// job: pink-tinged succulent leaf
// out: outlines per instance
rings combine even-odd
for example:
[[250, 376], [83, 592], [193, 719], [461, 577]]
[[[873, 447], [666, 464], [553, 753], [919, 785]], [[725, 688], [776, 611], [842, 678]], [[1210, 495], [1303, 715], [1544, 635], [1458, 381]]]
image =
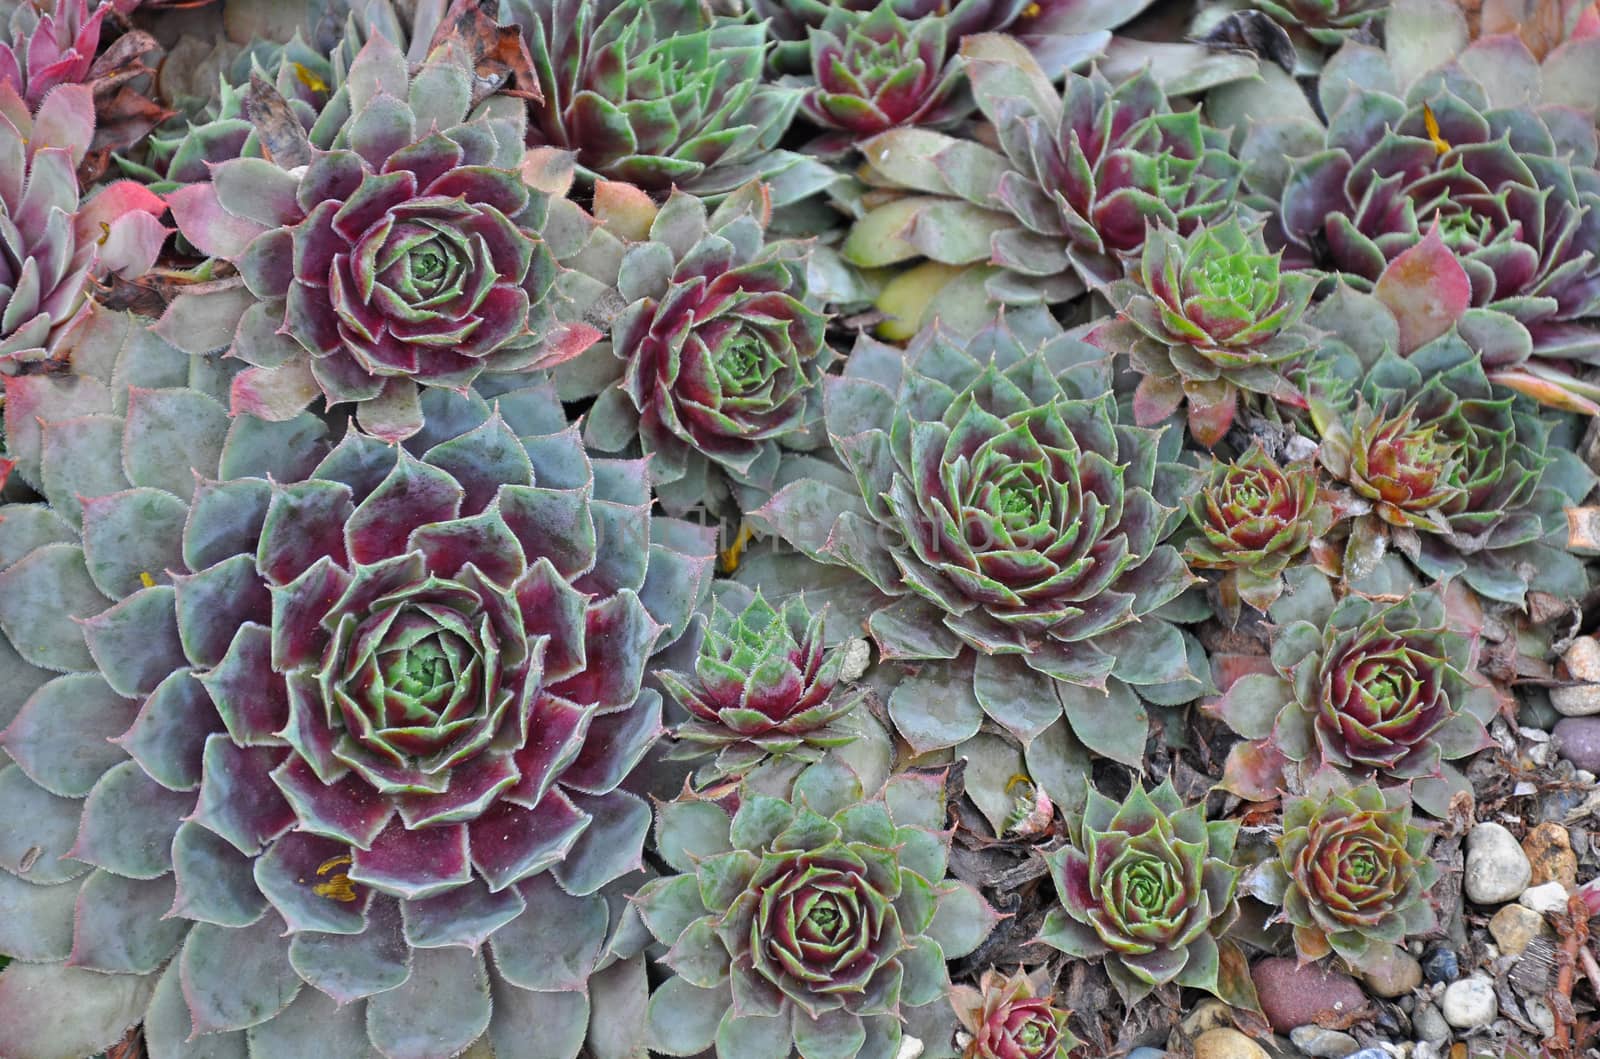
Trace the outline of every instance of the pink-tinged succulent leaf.
[[1284, 769], [1288, 761], [1269, 743], [1237, 743], [1224, 763], [1223, 778], [1220, 785], [1226, 790], [1248, 800], [1267, 800], [1277, 796], [1285, 787]]
[[[9, 1054], [93, 1054], [120, 1041], [129, 1027], [139, 1022], [155, 984], [153, 976], [107, 975], [62, 965], [12, 962], [0, 977], [0, 1046]], [[40, 1005], [40, 996], [55, 998], [50, 1004]]]
[[295, 360], [275, 368], [250, 367], [235, 377], [231, 388], [230, 413], [234, 415], [247, 414], [278, 423], [294, 418], [318, 397], [321, 392], [307, 363]]
[[166, 196], [166, 202], [171, 209], [179, 230], [194, 246], [209, 256], [230, 259], [242, 256], [250, 241], [268, 230], [267, 226], [230, 213], [222, 206], [215, 187], [208, 183], [185, 185]]
[[209, 1033], [240, 1029], [265, 1021], [288, 1006], [304, 984], [290, 964], [282, 938], [283, 922], [271, 913], [250, 926], [235, 930], [199, 923], [190, 932], [178, 960], [184, 1000], [196, 1032]]
[[1374, 293], [1394, 314], [1400, 328], [1401, 355], [1407, 355], [1450, 329], [1471, 304], [1471, 284], [1461, 263], [1445, 245], [1436, 220], [1422, 241], [1390, 261], [1374, 285]]

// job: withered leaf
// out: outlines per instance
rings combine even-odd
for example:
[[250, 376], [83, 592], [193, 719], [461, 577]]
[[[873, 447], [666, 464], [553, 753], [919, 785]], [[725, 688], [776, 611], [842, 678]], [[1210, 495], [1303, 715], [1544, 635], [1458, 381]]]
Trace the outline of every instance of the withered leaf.
[[252, 73], [250, 86], [244, 97], [244, 112], [257, 132], [264, 152], [276, 164], [286, 169], [308, 164], [312, 157], [311, 146], [306, 131], [287, 102], [276, 89], [257, 74]]
[[1231, 13], [1203, 37], [1195, 38], [1195, 42], [1217, 49], [1248, 53], [1274, 63], [1293, 76], [1297, 58], [1294, 46], [1286, 30], [1268, 15], [1258, 11], [1248, 10]]
[[543, 101], [543, 95], [533, 70], [531, 55], [522, 36], [520, 27], [500, 25], [496, 17], [497, 3], [493, 0], [455, 0], [441, 22], [430, 45], [430, 51], [444, 45], [455, 45], [469, 58], [474, 71], [472, 106], [497, 93], [509, 94], [534, 101]]

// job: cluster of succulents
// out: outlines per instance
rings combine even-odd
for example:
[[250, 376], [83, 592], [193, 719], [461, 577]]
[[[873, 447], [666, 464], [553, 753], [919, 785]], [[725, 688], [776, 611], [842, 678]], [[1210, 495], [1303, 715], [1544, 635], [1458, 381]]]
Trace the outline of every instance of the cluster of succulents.
[[127, 1041], [154, 1059], [300, 1056], [800, 1059], [1080, 1059], [1183, 1038], [1182, 1005], [1213, 996], [1252, 1032], [1265, 1024], [1250, 964], [1274, 956], [1365, 974], [1440, 927], [1433, 833], [1463, 821], [1521, 698], [1534, 725], [1559, 639], [1582, 626], [1600, 571], [1567, 545], [1568, 516], [1597, 486], [1587, 419], [1600, 413], [1600, 132], [1600, 16], [1534, 39], [1436, 0], [1170, 3], [1064, 0], [324, 0], [28, 1], [0, 9], [0, 1056], [89, 1058]]

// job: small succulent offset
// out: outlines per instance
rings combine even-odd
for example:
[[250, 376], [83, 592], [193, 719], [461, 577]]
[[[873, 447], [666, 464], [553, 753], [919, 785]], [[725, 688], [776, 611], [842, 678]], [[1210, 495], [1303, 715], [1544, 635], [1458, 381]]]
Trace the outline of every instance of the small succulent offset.
[[1241, 601], [1263, 613], [1283, 593], [1283, 571], [1331, 527], [1335, 518], [1331, 507], [1320, 495], [1316, 465], [1307, 460], [1280, 466], [1258, 442], [1234, 462], [1214, 462], [1206, 484], [1191, 498], [1189, 512], [1196, 533], [1186, 542], [1184, 554], [1192, 568], [1222, 571], [1218, 589], [1226, 613], [1236, 621]]
[[736, 614], [716, 598], [692, 674], [659, 669], [655, 675], [669, 694], [692, 715], [674, 729], [674, 756], [692, 758], [715, 754], [714, 776], [742, 775], [771, 757], [815, 762], [830, 748], [851, 742], [855, 734], [836, 723], [858, 704], [861, 694], [839, 687], [842, 652], [824, 648], [822, 614], [814, 615], [799, 597], [791, 597], [776, 609], [758, 593]]
[[76, 170], [89, 151], [95, 127], [94, 101], [88, 87], [69, 83], [50, 92], [32, 115], [26, 107], [0, 115], [0, 374], [15, 370], [15, 361], [44, 357], [87, 309], [89, 280], [114, 273], [130, 279], [149, 271], [170, 231], [159, 222], [167, 207], [156, 195], [128, 181], [113, 183], [80, 202]]
[[[772, 211], [766, 185], [752, 184], [727, 197], [713, 213], [695, 196], [676, 191], [653, 217], [645, 237], [625, 249], [616, 286], [628, 305], [612, 323], [610, 349], [618, 362], [608, 367], [620, 376], [600, 393], [586, 421], [585, 440], [602, 451], [617, 451], [636, 443], [651, 460], [653, 481], [667, 509], [681, 512], [701, 502], [713, 485], [708, 477], [719, 470], [743, 485], [770, 489], [779, 465], [780, 445], [815, 447], [812, 429], [821, 418], [821, 377], [835, 356], [824, 340], [825, 322], [806, 286], [807, 242], [764, 239]], [[589, 366], [606, 356], [601, 346], [568, 373], [582, 379], [599, 373]]]
[[635, 899], [646, 926], [669, 950], [663, 961], [676, 973], [655, 990], [648, 1005], [649, 1046], [653, 1051], [686, 1057], [714, 1048], [719, 1059], [787, 1059], [795, 1049], [803, 1059], [894, 1059], [904, 1032], [929, 1042], [949, 1039], [953, 1027], [946, 962], [973, 950], [997, 918], [967, 883], [946, 879], [948, 848], [942, 775], [911, 773], [891, 777], [880, 795], [864, 800], [860, 781], [846, 767], [829, 760], [812, 766], [796, 780], [792, 802], [747, 792], [733, 816], [709, 801], [680, 801], [660, 806], [656, 834], [660, 855], [677, 873], [648, 882]]
[[[1195, 581], [1168, 537], [1177, 524], [1187, 473], [1165, 461], [1156, 431], [1119, 424], [1099, 351], [1064, 335], [1018, 335], [1003, 320], [965, 344], [937, 327], [923, 332], [903, 351], [863, 337], [849, 358], [843, 376], [830, 382], [825, 412], [828, 435], [852, 477], [850, 492], [822, 478], [787, 484], [752, 520], [820, 562], [845, 566], [862, 575], [879, 594], [865, 620], [885, 659], [949, 661], [972, 672], [965, 729], [932, 734], [922, 702], [908, 692], [891, 698], [890, 714], [921, 750], [951, 744], [974, 735], [983, 712], [1027, 743], [1064, 714], [1088, 747], [1125, 761], [1141, 760], [1146, 719], [1128, 685], [1185, 684], [1190, 699], [1198, 693], [1183, 633], [1155, 613]], [[967, 679], [942, 677], [940, 695], [947, 697]]]
[[1243, 961], [1222, 961], [1219, 938], [1237, 915], [1236, 893], [1240, 872], [1231, 863], [1239, 826], [1235, 821], [1206, 821], [1204, 805], [1185, 807], [1169, 781], [1149, 792], [1137, 783], [1121, 806], [1092, 788], [1069, 845], [1045, 855], [1061, 904], [1048, 911], [1039, 940], [1077, 959], [1103, 959], [1107, 973], [1125, 1002], [1131, 1005], [1167, 983], [1203, 989], [1234, 1003], [1248, 983], [1233, 980], [1232, 968]]
[[1290, 406], [1305, 408], [1306, 399], [1289, 374], [1311, 350], [1316, 336], [1300, 322], [1317, 283], [1306, 274], [1280, 272], [1279, 256], [1268, 251], [1258, 228], [1246, 228], [1236, 217], [1219, 224], [1198, 224], [1187, 237], [1158, 224], [1149, 232], [1132, 278], [1116, 280], [1105, 290], [1118, 318], [1095, 329], [1088, 340], [1112, 353], [1127, 354], [1140, 380], [1134, 399], [1135, 416], [1141, 425], [1159, 424], [1186, 403], [1190, 433], [1199, 444], [1213, 448], [1232, 426], [1243, 394], [1260, 394]]
[[1080, 1043], [1067, 1027], [1068, 1013], [1054, 1006], [1046, 972], [1004, 974], [992, 968], [983, 973], [976, 988], [961, 983], [951, 987], [951, 1001], [968, 1040], [962, 1052], [962, 1059], [1065, 1059]]
[[[413, 76], [394, 43], [380, 35], [365, 45], [322, 120], [343, 119], [328, 151], [312, 146], [297, 125], [273, 130], [289, 141], [274, 148], [271, 159], [238, 158], [217, 165], [209, 183], [189, 185], [168, 196], [183, 235], [203, 252], [236, 265], [243, 285], [179, 296], [160, 325], [181, 347], [196, 352], [231, 342], [231, 353], [252, 366], [234, 380], [232, 408], [268, 419], [290, 419], [319, 395], [329, 404], [355, 403], [362, 428], [387, 439], [404, 439], [423, 427], [417, 387], [465, 388], [485, 372], [531, 371], [575, 356], [600, 336], [591, 326], [558, 319], [568, 309], [557, 283], [560, 267], [542, 233], [552, 202], [520, 175], [522, 108], [479, 109], [469, 122], [473, 70], [456, 48], [438, 48]], [[259, 82], [253, 88], [275, 98], [272, 88]]]
[[894, 0], [885, 0], [864, 17], [835, 7], [810, 37], [811, 86], [802, 98], [801, 115], [819, 128], [837, 131], [810, 144], [809, 151], [838, 156], [856, 145], [859, 139], [899, 126], [941, 127], [961, 118], [970, 105], [957, 90], [962, 79], [952, 37], [943, 18], [933, 17], [907, 20], [895, 13]]
[[926, 131], [895, 130], [863, 143], [866, 183], [906, 194], [874, 207], [858, 221], [845, 250], [862, 264], [886, 264], [920, 255], [951, 266], [996, 265], [1002, 271], [987, 283], [990, 299], [1004, 303], [1060, 303], [1124, 276], [1126, 260], [1144, 247], [1148, 225], [1159, 222], [1187, 237], [1199, 223], [1218, 220], [1231, 209], [1242, 168], [1229, 152], [1227, 134], [1206, 125], [1196, 110], [1175, 110], [1149, 69], [1114, 84], [1097, 72], [1068, 74], [1059, 94], [1034, 57], [1013, 38], [984, 34], [965, 39], [961, 52], [977, 106], [997, 131], [999, 150]]
[[1252, 877], [1252, 892], [1271, 905], [1282, 905], [1282, 918], [1292, 926], [1295, 947], [1301, 961], [1313, 961], [1335, 953], [1355, 971], [1378, 964], [1408, 937], [1432, 931], [1437, 920], [1428, 895], [1438, 878], [1438, 868], [1426, 854], [1430, 835], [1411, 823], [1411, 808], [1404, 788], [1381, 789], [1370, 782], [1352, 786], [1336, 775], [1319, 777], [1309, 796], [1289, 799], [1283, 807], [1283, 833], [1278, 840], [1278, 859], [1266, 861]]
[[529, 142], [574, 150], [586, 174], [633, 184], [662, 195], [674, 188], [713, 200], [757, 178], [772, 182], [778, 204], [812, 192], [833, 179], [822, 167], [778, 146], [795, 114], [801, 95], [799, 88], [767, 82], [761, 78], [769, 47], [763, 24], [714, 14], [702, 0], [505, 0], [506, 16], [523, 31], [543, 99], [532, 104]]
[[1268, 612], [1280, 627], [1270, 653], [1277, 675], [1251, 674], [1238, 678], [1212, 709], [1248, 742], [1236, 744], [1225, 765], [1224, 786], [1246, 798], [1270, 798], [1281, 789], [1302, 790], [1326, 767], [1388, 783], [1414, 780], [1417, 804], [1433, 815], [1443, 815], [1450, 794], [1463, 781], [1448, 764], [1492, 745], [1485, 727], [1499, 706], [1492, 689], [1468, 682], [1476, 663], [1472, 643], [1446, 626], [1444, 603], [1435, 591], [1414, 591], [1398, 602], [1378, 603], [1353, 593], [1335, 602], [1327, 579], [1312, 569], [1290, 571], [1290, 591]]
[[32, 690], [0, 738], [11, 765], [0, 771], [0, 796], [15, 813], [0, 828], [8, 900], [30, 910], [31, 934], [0, 930], [0, 951], [21, 959], [0, 976], [0, 1023], [13, 1041], [52, 1026], [47, 1005], [110, 995], [123, 1000], [82, 1005], [96, 1013], [83, 1054], [96, 1052], [139, 1016], [153, 1056], [182, 1055], [192, 1034], [220, 1052], [297, 1059], [311, 1051], [418, 1059], [457, 1054], [476, 1041], [580, 1040], [588, 1029], [587, 978], [597, 967], [629, 955], [611, 947], [622, 920], [602, 889], [640, 866], [650, 808], [620, 786], [660, 733], [661, 697], [640, 685], [653, 652], [685, 629], [710, 577], [711, 540], [702, 528], [652, 517], [642, 461], [590, 461], [549, 386], [500, 390], [494, 410], [482, 397], [434, 391], [426, 399], [429, 427], [411, 452], [348, 428], [330, 447], [328, 424], [308, 414], [280, 424], [228, 415], [216, 397], [226, 377], [158, 342], [135, 320], [99, 313], [83, 341], [124, 349], [115, 377], [193, 380], [212, 389], [134, 387], [87, 409], [78, 395], [95, 380], [21, 375], [7, 396], [43, 425], [8, 442], [49, 503], [6, 507], [0, 613], [16, 697]]

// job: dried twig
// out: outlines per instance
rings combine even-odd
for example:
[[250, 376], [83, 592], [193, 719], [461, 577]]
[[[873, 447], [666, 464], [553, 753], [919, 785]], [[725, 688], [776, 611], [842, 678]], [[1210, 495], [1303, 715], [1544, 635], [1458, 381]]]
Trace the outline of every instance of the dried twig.
[[1554, 917], [1563, 940], [1562, 946], [1557, 956], [1557, 973], [1554, 987], [1547, 995], [1547, 1001], [1555, 1018], [1555, 1030], [1547, 1049], [1550, 1056], [1565, 1057], [1573, 1055], [1570, 1036], [1577, 1019], [1571, 999], [1575, 969], [1578, 965], [1580, 952], [1587, 954], [1586, 945], [1588, 937], [1588, 907], [1581, 895], [1569, 898], [1566, 914]]

